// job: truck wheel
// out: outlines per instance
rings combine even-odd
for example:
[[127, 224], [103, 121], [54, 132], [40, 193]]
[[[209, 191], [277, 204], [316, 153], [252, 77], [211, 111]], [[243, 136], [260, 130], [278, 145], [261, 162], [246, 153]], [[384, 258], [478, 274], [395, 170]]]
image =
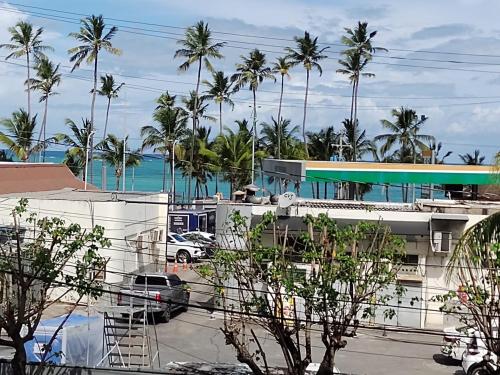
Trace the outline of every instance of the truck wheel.
[[162, 314], [161, 317], [164, 323], [168, 323], [170, 319], [171, 315], [171, 308], [170, 304], [167, 304], [167, 306], [165, 310]]
[[188, 251], [184, 250], [179, 250], [179, 251], [177, 254], [177, 262], [180, 263], [184, 263], [185, 260], [187, 262], [185, 263], [190, 263], [191, 259], [191, 257]]
[[471, 367], [467, 373], [467, 375], [487, 375], [492, 374], [486, 365], [479, 364], [479, 365]]

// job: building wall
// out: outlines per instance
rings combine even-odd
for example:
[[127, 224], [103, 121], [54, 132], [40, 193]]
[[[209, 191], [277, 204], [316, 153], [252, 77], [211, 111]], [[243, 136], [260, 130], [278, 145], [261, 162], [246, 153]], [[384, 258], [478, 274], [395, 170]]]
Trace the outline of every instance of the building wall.
[[[162, 194], [145, 196], [138, 196], [133, 199], [142, 203], [129, 203], [117, 201], [79, 200], [48, 199], [32, 198], [28, 199], [29, 211], [37, 213], [41, 217], [60, 217], [68, 223], [77, 223], [84, 229], [89, 230], [94, 226], [99, 225], [105, 227], [105, 237], [110, 239], [112, 246], [108, 249], [101, 249], [101, 256], [107, 259], [105, 283], [115, 284], [123, 282], [124, 275], [145, 267], [155, 261], [164, 262], [164, 253], [160, 252], [161, 246], [149, 243], [152, 238], [151, 233], [154, 229], [166, 229], [166, 205], [154, 204], [148, 204], [148, 202], [167, 202], [167, 196]], [[12, 224], [11, 212], [20, 198], [6, 198], [0, 201], [0, 225], [8, 225]], [[138, 251], [136, 244], [137, 236], [143, 234], [146, 247]], [[64, 272], [72, 273], [75, 267], [67, 266]], [[69, 296], [70, 301], [76, 297]], [[54, 296], [60, 294], [55, 292]]]
[[[316, 208], [304, 206], [294, 206], [284, 209], [269, 205], [238, 204], [227, 202], [220, 202], [217, 208], [217, 221], [219, 225], [226, 220], [228, 213], [238, 210], [253, 225], [259, 222], [261, 216], [268, 211], [274, 212], [279, 218], [279, 225], [282, 231], [287, 224], [290, 233], [306, 229], [301, 220], [308, 214], [317, 216], [321, 213], [326, 214], [330, 217], [336, 219], [339, 224], [353, 224], [359, 221], [378, 221], [391, 227], [393, 233], [400, 235], [406, 240], [406, 253], [412, 255], [418, 255], [418, 266], [408, 269], [399, 276], [400, 282], [410, 285], [409, 289], [412, 296], [417, 296], [421, 299], [417, 304], [409, 298], [403, 298], [402, 304], [408, 305], [402, 314], [414, 313], [413, 319], [421, 320], [416, 325], [422, 327], [441, 328], [450, 321], [439, 310], [441, 303], [433, 301], [433, 297], [444, 294], [449, 290], [458, 290], [458, 285], [455, 279], [448, 280], [446, 276], [446, 269], [453, 249], [464, 231], [485, 217], [489, 211], [474, 209], [468, 210], [453, 208], [441, 209], [437, 212], [459, 214], [466, 217], [468, 221], [452, 220], [432, 220], [433, 214], [432, 210], [420, 211], [408, 211], [365, 209], [333, 208]], [[431, 245], [431, 221], [435, 229], [452, 232], [452, 250], [448, 253], [435, 252]], [[230, 235], [227, 226], [218, 225], [217, 237], [219, 241]], [[264, 245], [271, 245], [273, 241], [273, 236], [270, 231], [265, 233], [263, 239]], [[414, 314], [420, 308], [419, 316]], [[394, 324], [392, 321], [386, 324]]]

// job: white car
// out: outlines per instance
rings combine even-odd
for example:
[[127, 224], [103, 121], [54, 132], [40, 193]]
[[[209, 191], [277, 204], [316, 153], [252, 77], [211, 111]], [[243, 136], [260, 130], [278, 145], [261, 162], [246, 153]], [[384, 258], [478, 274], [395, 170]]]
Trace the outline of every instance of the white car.
[[498, 369], [497, 364], [497, 356], [487, 350], [486, 345], [483, 339], [484, 335], [476, 329], [471, 340], [471, 341], [467, 346], [467, 350], [464, 352], [462, 360], [462, 367], [466, 375], [476, 375], [497, 373]]
[[454, 327], [444, 328], [443, 344], [441, 348], [441, 353], [461, 362], [463, 355], [467, 348], [467, 345], [471, 343], [472, 339], [474, 336], [475, 329], [465, 326], [456, 328]]
[[173, 232], [170, 232], [167, 237], [167, 257], [171, 258], [175, 258], [180, 263], [186, 262], [188, 263], [193, 262], [205, 256], [205, 253], [202, 247], [199, 245], [187, 240], [180, 235]]
[[191, 232], [182, 233], [182, 236], [192, 241], [199, 240], [210, 242], [215, 242], [215, 234], [201, 231], [189, 231]]

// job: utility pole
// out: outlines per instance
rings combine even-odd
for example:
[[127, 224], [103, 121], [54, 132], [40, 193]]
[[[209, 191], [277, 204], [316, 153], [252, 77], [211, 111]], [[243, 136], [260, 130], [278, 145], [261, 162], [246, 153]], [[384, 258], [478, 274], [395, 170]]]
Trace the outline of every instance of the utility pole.
[[[339, 143], [337, 144], [331, 144], [332, 147], [338, 147], [339, 151], [339, 161], [344, 161], [343, 154], [343, 149], [346, 148], [352, 148], [352, 146], [346, 143], [344, 144], [343, 140], [344, 132], [342, 132], [341, 134], [340, 132]], [[338, 189], [338, 194], [337, 198], [339, 199], [343, 199], [344, 198], [343, 191], [343, 185], [342, 181], [339, 181], [338, 184], [339, 188]]]
[[92, 137], [95, 132], [96, 131], [91, 131], [88, 135], [86, 146], [85, 166], [84, 177], [84, 190], [87, 190], [88, 170], [89, 160], [89, 152], [90, 142]]

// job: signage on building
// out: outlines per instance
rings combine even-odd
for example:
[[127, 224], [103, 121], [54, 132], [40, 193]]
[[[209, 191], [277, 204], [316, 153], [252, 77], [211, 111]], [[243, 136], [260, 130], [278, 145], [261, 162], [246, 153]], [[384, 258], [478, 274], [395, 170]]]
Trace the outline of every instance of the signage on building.
[[170, 223], [169, 224], [171, 233], [172, 232], [179, 233], [187, 231], [189, 231], [189, 215], [184, 215], [177, 214], [173, 215], [170, 215], [169, 218]]

